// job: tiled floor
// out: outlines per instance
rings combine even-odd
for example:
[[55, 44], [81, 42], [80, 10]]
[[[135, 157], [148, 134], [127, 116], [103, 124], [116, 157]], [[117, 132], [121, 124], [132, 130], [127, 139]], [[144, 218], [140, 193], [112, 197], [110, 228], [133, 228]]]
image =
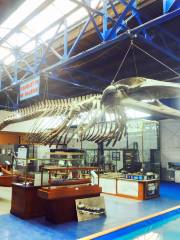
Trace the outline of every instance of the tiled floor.
[[[57, 225], [53, 225], [47, 222], [43, 219], [35, 219], [27, 221], [22, 220], [13, 216], [9, 214], [5, 214], [0, 216], [0, 240], [64, 240], [74, 240], [87, 235], [126, 223], [135, 219], [169, 208], [180, 204], [180, 184], [162, 183], [161, 186], [161, 196], [160, 198], [147, 201], [138, 201], [121, 198], [114, 197], [106, 195], [105, 200], [107, 212], [107, 216], [105, 217], [94, 220], [79, 223], [73, 222]], [[0, 188], [0, 197], [2, 191]], [[0, 205], [3, 204], [0, 199]]]
[[8, 214], [10, 212], [11, 198], [11, 188], [0, 187], [0, 215], [4, 214]]

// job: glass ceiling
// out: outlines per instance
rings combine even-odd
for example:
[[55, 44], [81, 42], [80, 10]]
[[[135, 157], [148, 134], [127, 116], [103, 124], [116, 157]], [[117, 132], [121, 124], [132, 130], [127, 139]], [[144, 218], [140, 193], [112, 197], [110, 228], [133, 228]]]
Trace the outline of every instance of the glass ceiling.
[[[55, 0], [45, 8], [36, 15], [34, 16], [24, 24], [21, 23], [26, 18], [45, 2], [45, 0], [25, 0], [25, 2], [6, 20], [0, 25], [0, 41], [2, 40], [0, 47], [0, 61], [7, 65], [12, 64], [15, 60], [14, 54], [14, 50], [17, 49], [24, 53], [29, 53], [38, 45], [35, 42], [36, 35], [40, 33], [49, 26], [56, 21], [74, 9], [74, 13], [67, 17], [66, 20], [67, 26], [70, 27], [78, 22], [88, 16], [87, 10], [84, 8], [79, 6], [77, 10], [78, 5], [70, 0]], [[41, 34], [38, 37], [39, 44], [45, 42], [53, 37], [57, 30], [59, 23]], [[90, 6], [95, 9], [98, 4], [102, 5], [102, 0], [90, 0]], [[65, 29], [63, 23], [57, 32], [60, 33]], [[7, 39], [3, 40], [4, 36]], [[8, 33], [10, 36], [6, 37]]]
[[[66, 18], [66, 23], [69, 28], [74, 25], [81, 20], [85, 19], [88, 15], [87, 10], [79, 5], [78, 5], [70, 0], [55, 0], [45, 8], [36, 15], [29, 20], [22, 24], [22, 20], [23, 21], [39, 7], [46, 1], [44, 0], [25, 0], [23, 4], [6, 20], [0, 25], [0, 61], [4, 64], [9, 65], [16, 61], [14, 55], [17, 48], [20, 52], [28, 54], [38, 45], [35, 41], [37, 34], [38, 36], [38, 44], [42, 44], [50, 39], [57, 33], [63, 33], [64, 29], [63, 23], [59, 29], [59, 22], [47, 30], [43, 31], [49, 26], [54, 23], [74, 9], [74, 12]], [[150, 115], [133, 110], [129, 109], [125, 112], [129, 118], [134, 117], [134, 118], [145, 117]], [[103, 0], [88, 0], [92, 9], [97, 7], [101, 8], [103, 4]]]

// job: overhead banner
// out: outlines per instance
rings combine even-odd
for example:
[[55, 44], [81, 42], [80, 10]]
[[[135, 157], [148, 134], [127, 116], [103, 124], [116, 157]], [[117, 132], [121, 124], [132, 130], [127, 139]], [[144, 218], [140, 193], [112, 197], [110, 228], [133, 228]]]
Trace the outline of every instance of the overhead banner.
[[33, 78], [32, 78], [20, 84], [20, 101], [22, 101], [26, 99], [32, 98], [33, 97], [39, 95], [40, 78], [40, 76], [38, 76]]

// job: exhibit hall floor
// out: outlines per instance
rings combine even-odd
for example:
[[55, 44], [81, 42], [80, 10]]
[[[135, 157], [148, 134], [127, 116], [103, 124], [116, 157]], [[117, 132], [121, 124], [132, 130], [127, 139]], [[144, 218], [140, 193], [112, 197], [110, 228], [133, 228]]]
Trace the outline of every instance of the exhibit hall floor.
[[11, 188], [9, 187], [0, 187], [0, 215], [7, 214], [10, 212], [11, 202]]
[[11, 194], [11, 188], [0, 188], [0, 240], [21, 240], [19, 239], [28, 240], [71, 240], [80, 238], [88, 235], [97, 232], [124, 224], [134, 220], [175, 206], [180, 205], [180, 184], [170, 183], [165, 183], [161, 183], [160, 192], [161, 196], [160, 198], [144, 201], [139, 201], [105, 195], [105, 200], [107, 216], [96, 219], [78, 223], [79, 222], [71, 222], [63, 224], [56, 225], [46, 222], [44, 218], [40, 218], [29, 220], [23, 220], [9, 214]]

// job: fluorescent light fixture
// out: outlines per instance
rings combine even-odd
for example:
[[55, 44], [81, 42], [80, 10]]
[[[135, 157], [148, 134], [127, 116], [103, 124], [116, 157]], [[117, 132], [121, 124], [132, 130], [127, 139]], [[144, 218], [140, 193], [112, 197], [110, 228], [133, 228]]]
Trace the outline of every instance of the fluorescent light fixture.
[[125, 111], [127, 118], [131, 119], [144, 118], [151, 116], [152, 115], [143, 112], [132, 109], [126, 109]]
[[[129, 119], [134, 119], [145, 118], [150, 116], [152, 115], [143, 112], [132, 109], [126, 108], [125, 111], [126, 117]], [[111, 113], [112, 114], [106, 114], [106, 121], [114, 121], [115, 119], [115, 115]]]
[[143, 100], [141, 101], [147, 103], [151, 103], [155, 102], [155, 99], [145, 99], [147, 100]]

